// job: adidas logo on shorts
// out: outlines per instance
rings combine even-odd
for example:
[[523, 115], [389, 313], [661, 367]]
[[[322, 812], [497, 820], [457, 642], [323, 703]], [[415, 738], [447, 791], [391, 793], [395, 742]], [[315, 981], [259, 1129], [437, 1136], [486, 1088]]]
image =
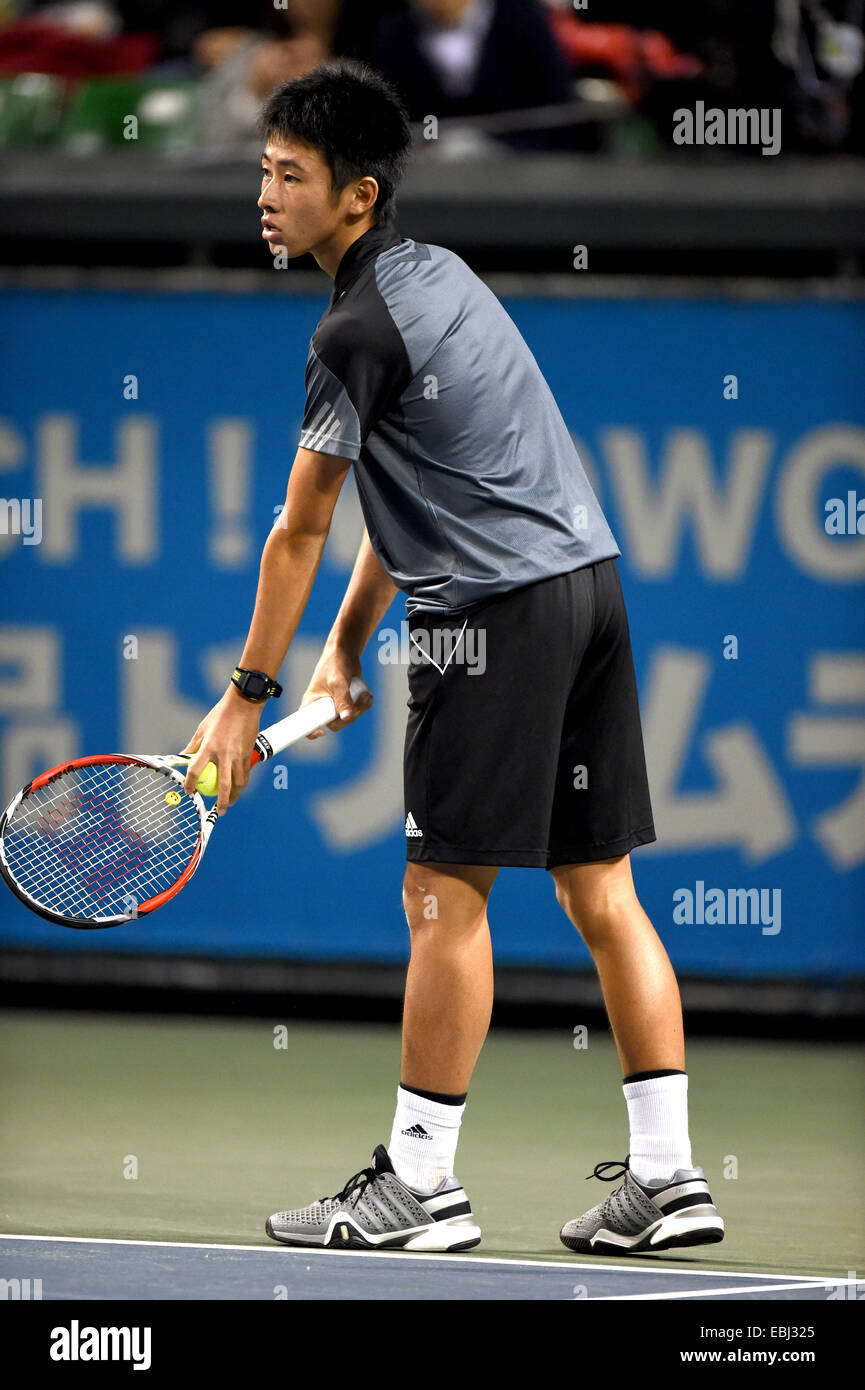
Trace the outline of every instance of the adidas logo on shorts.
[[409, 812], [406, 818], [405, 825], [405, 832], [407, 837], [421, 837], [424, 833], [417, 825], [411, 812]]

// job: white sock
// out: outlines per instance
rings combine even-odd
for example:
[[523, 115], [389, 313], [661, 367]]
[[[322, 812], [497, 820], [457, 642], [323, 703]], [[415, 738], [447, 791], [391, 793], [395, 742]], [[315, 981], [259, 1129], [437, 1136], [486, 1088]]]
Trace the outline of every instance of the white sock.
[[637, 1180], [644, 1182], [660, 1178], [669, 1178], [678, 1169], [692, 1167], [691, 1148], [689, 1136], [687, 1099], [688, 1079], [685, 1072], [622, 1084], [628, 1108], [630, 1132], [630, 1171]]
[[446, 1178], [453, 1174], [460, 1125], [465, 1105], [438, 1102], [415, 1094], [399, 1085], [397, 1092], [397, 1103], [388, 1152], [396, 1174], [407, 1186], [419, 1192], [430, 1193]]

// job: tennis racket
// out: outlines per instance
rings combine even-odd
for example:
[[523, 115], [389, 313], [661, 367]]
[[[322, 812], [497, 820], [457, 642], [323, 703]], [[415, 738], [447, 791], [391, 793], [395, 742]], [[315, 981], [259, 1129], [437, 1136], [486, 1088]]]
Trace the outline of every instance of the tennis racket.
[[[215, 805], [209, 812], [200, 792], [186, 793], [183, 783], [192, 755], [111, 755], [76, 758], [35, 777], [14, 797], [0, 819], [0, 873], [14, 894], [31, 910], [50, 921], [69, 928], [96, 929], [112, 927], [151, 913], [178, 895], [199, 866], [218, 817]], [[324, 695], [259, 733], [250, 764], [262, 763], [337, 717], [333, 699]], [[349, 685], [353, 702], [369, 689], [359, 677]]]

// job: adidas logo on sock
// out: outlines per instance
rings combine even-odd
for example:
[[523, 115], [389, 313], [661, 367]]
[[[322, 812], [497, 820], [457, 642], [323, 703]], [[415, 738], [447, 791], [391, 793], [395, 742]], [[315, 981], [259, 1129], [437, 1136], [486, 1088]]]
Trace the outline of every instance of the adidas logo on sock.
[[417, 825], [411, 812], [408, 812], [405, 823], [405, 832], [407, 837], [421, 837], [424, 833]]
[[415, 1124], [400, 1133], [406, 1136], [418, 1139], [431, 1141], [433, 1137], [419, 1124]]

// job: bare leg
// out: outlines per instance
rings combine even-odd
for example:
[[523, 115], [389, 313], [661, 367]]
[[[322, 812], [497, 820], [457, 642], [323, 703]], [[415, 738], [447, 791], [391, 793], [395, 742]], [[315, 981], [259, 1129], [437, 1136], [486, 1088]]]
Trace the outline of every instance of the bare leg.
[[405, 1085], [449, 1094], [465, 1093], [489, 1027], [493, 995], [493, 963], [486, 909], [488, 895], [498, 870], [493, 867], [409, 862], [404, 879], [403, 900], [411, 935], [411, 955], [407, 978], [404, 1009], [401, 1080]]
[[685, 1069], [683, 1026], [679, 989], [667, 953], [635, 894], [629, 854], [612, 860], [565, 866], [552, 870], [558, 901], [581, 934], [593, 956], [624, 1075], [658, 1069]]

